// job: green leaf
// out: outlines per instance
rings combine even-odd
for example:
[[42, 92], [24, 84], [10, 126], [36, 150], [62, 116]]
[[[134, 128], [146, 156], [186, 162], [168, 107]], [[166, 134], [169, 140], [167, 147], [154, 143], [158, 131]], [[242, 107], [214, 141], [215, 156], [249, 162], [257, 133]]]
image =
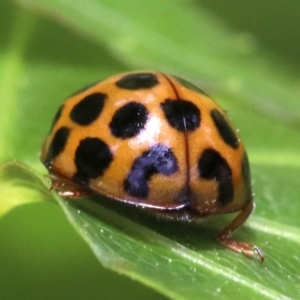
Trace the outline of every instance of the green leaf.
[[[107, 268], [130, 277], [173, 299], [208, 299], [214, 297], [231, 300], [233, 296], [248, 299], [297, 299], [300, 295], [299, 221], [300, 201], [299, 170], [300, 166], [299, 107], [299, 67], [290, 65], [287, 58], [268, 53], [252, 36], [238, 34], [225, 26], [199, 3], [186, 0], [155, 0], [145, 5], [144, 1], [66, 0], [19, 0], [15, 6], [9, 1], [1, 3], [0, 17], [3, 25], [0, 35], [0, 162], [12, 159], [22, 160], [30, 166], [14, 162], [4, 163], [0, 169], [0, 224], [13, 217], [12, 208], [47, 199], [56, 199], [72, 224], [100, 262]], [[99, 196], [79, 201], [67, 201], [48, 191], [48, 181], [43, 176], [46, 172], [39, 160], [39, 153], [55, 112], [65, 97], [84, 86], [111, 74], [136, 69], [150, 68], [170, 72], [190, 80], [214, 96], [221, 104], [241, 131], [251, 163], [257, 209], [246, 224], [235, 233], [235, 239], [256, 244], [265, 252], [266, 260], [263, 264], [232, 252], [217, 243], [216, 235], [229, 221], [232, 216], [213, 217], [203, 224], [187, 224], [160, 220], [144, 212]], [[13, 281], [19, 288], [32, 264], [42, 272], [27, 279], [34, 282], [48, 272], [54, 254], [50, 250], [45, 257], [31, 254], [39, 251], [39, 242], [26, 245], [26, 241], [44, 223], [42, 216], [25, 237], [11, 234], [12, 230], [7, 228], [7, 235], [1, 247], [1, 257], [11, 257], [9, 268], [14, 273], [13, 280], [8, 280], [9, 274], [2, 275], [1, 290], [4, 295], [14, 292]], [[84, 270], [81, 277], [71, 280], [75, 292], [77, 286], [89, 284], [91, 264], [87, 252], [80, 257], [80, 239], [68, 252], [58, 247], [57, 251], [63, 254], [53, 269], [72, 270], [72, 254], [77, 253]], [[51, 242], [66, 225], [57, 228], [55, 213], [43, 211], [50, 221], [46, 226], [54, 229], [47, 231], [47, 237]], [[105, 290], [107, 273], [89, 289], [90, 294], [98, 295], [98, 290]], [[67, 288], [58, 281], [54, 270], [49, 280], [60, 292]], [[34, 294], [28, 290], [21, 296], [28, 295], [28, 299], [52, 297], [52, 293]], [[20, 248], [17, 239], [25, 242], [20, 253], [11, 251]], [[127, 279], [114, 277], [116, 287]], [[47, 285], [39, 280], [40, 291], [47, 291]], [[73, 292], [71, 299], [82, 299], [81, 294]], [[24, 260], [14, 261], [25, 252]], [[30, 226], [31, 219], [22, 221]], [[143, 290], [143, 297], [151, 292]], [[30, 266], [22, 267], [25, 260]], [[134, 290], [138, 290], [138, 285], [132, 285]], [[123, 293], [122, 287], [116, 299]]]
[[47, 190], [46, 185], [38, 175], [36, 172], [20, 162], [14, 161], [10, 161], [1, 165], [0, 166], [0, 178], [1, 182], [0, 197], [0, 217], [7, 213], [12, 209], [20, 205], [41, 201], [43, 197], [42, 193], [49, 196], [49, 192]]
[[[192, 299], [201, 293], [204, 300], [212, 296], [219, 296], [225, 299], [230, 298], [234, 290], [236, 296], [240, 296], [246, 299], [289, 299], [297, 296], [299, 292], [298, 249], [300, 243], [299, 230], [291, 225], [287, 225], [262, 217], [252, 217], [248, 224], [248, 228], [240, 229], [237, 235], [240, 239], [250, 240], [263, 247], [266, 254], [266, 261], [262, 263], [231, 252], [216, 244], [215, 237], [221, 222], [214, 219], [202, 224], [186, 224], [160, 220], [134, 208], [129, 207], [123, 204], [117, 204], [100, 196], [95, 196], [89, 199], [68, 201], [53, 193], [53, 197], [57, 200], [65, 212], [69, 220], [91, 248], [96, 256], [103, 265], [120, 273], [125, 274], [150, 286], [173, 299]], [[24, 188], [31, 182], [41, 181], [38, 175], [32, 176], [32, 172], [22, 165], [10, 162], [6, 167], [7, 173], [15, 173], [14, 180], [22, 178], [20, 186]], [[218, 218], [223, 219], [221, 223], [228, 222], [228, 218]], [[27, 196], [22, 190], [19, 197]], [[45, 182], [41, 190], [45, 191]], [[271, 183], [267, 186], [272, 187]]]
[[[242, 297], [246, 299], [287, 299], [298, 294], [300, 285], [296, 267], [293, 263], [286, 265], [282, 256], [286, 250], [291, 257], [296, 257], [298, 252], [296, 248], [300, 245], [299, 230], [286, 226], [282, 228], [277, 222], [272, 222], [253, 217], [249, 227], [255, 229], [263, 238], [255, 238], [263, 245], [267, 255], [267, 260], [264, 264], [244, 258], [223, 249], [211, 237], [216, 236], [216, 232], [212, 230], [215, 223], [205, 225], [192, 226], [184, 224], [171, 224], [165, 221], [158, 221], [145, 215], [132, 216], [127, 210], [126, 217], [106, 209], [96, 204], [87, 205], [88, 209], [81, 209], [68, 201], [60, 200], [60, 203], [63, 207], [69, 219], [81, 235], [91, 247], [94, 253], [103, 264], [108, 267], [139, 280], [155, 288], [173, 299], [194, 299], [201, 293], [203, 300], [213, 296], [219, 296], [226, 299], [231, 297], [234, 290], [237, 297]], [[244, 238], [253, 238], [252, 232], [244, 233]], [[282, 238], [281, 244], [275, 241]], [[94, 200], [104, 202], [101, 198]], [[290, 283], [285, 282], [287, 277]], [[124, 208], [119, 210], [123, 212]]]

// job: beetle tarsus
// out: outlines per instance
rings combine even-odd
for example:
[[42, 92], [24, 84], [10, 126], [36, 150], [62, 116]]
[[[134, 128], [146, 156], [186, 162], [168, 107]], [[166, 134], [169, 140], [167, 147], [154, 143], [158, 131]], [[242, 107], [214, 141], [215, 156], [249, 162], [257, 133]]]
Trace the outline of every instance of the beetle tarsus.
[[245, 222], [254, 209], [254, 205], [251, 201], [235, 218], [232, 222], [221, 231], [218, 237], [219, 242], [223, 245], [232, 250], [239, 253], [242, 253], [249, 257], [253, 257], [256, 256], [262, 263], [264, 260], [264, 255], [261, 249], [251, 243], [239, 242], [232, 240], [231, 237], [232, 233]]

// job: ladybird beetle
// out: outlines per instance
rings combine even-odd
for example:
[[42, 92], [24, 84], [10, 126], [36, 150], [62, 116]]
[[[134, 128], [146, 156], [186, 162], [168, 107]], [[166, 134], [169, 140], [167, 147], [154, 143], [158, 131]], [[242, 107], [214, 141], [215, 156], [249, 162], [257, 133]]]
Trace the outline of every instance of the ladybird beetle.
[[218, 235], [219, 242], [232, 250], [251, 256], [255, 255], [263, 262], [264, 256], [261, 250], [252, 244], [232, 240], [231, 233], [244, 223], [254, 209], [253, 196], [251, 189], [249, 165], [246, 152], [235, 129], [224, 111], [203, 91], [183, 79], [157, 72], [148, 71], [121, 74], [113, 76], [73, 95], [64, 102], [55, 115], [50, 133], [43, 146], [41, 160], [48, 170], [52, 181], [52, 188], [64, 197], [77, 197], [93, 193], [99, 193], [116, 200], [157, 211], [166, 215], [187, 219], [201, 218], [209, 215], [240, 212]]

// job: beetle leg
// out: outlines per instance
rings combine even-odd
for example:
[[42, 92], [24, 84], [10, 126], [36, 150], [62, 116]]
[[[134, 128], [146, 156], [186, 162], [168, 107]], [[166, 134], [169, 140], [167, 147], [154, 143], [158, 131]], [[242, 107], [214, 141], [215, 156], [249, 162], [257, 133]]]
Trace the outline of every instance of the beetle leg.
[[218, 236], [218, 241], [225, 246], [230, 249], [236, 252], [242, 253], [250, 257], [257, 256], [260, 261], [264, 261], [264, 255], [262, 251], [256, 246], [252, 244], [243, 242], [239, 242], [232, 240], [231, 236], [234, 231], [244, 223], [252, 212], [254, 208], [254, 203], [250, 202], [235, 218], [232, 222], [221, 231]]
[[74, 182], [66, 178], [56, 174], [50, 174], [49, 176], [51, 180], [51, 185], [50, 190], [55, 190], [60, 196], [70, 198], [77, 198], [86, 197], [91, 195], [94, 194], [92, 191], [86, 188], [82, 187]]

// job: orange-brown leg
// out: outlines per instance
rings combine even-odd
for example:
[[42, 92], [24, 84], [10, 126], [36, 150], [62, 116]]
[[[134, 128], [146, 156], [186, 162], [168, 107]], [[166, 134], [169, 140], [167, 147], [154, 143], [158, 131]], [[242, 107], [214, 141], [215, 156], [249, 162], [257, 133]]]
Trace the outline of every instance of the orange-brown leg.
[[252, 244], [243, 242], [238, 242], [231, 239], [231, 236], [233, 232], [234, 231], [244, 223], [252, 212], [254, 208], [254, 206], [253, 202], [251, 202], [246, 206], [245, 206], [243, 210], [236, 216], [234, 220], [219, 233], [218, 238], [219, 242], [230, 249], [236, 252], [242, 253], [248, 256], [252, 257], [255, 255], [262, 261], [264, 261], [264, 255], [262, 251], [256, 246]]
[[64, 197], [73, 198], [77, 198], [89, 196], [95, 193], [92, 192], [92, 191], [81, 186], [66, 178], [56, 174], [50, 174], [49, 176], [51, 180], [51, 185], [50, 190], [55, 190], [60, 196]]

